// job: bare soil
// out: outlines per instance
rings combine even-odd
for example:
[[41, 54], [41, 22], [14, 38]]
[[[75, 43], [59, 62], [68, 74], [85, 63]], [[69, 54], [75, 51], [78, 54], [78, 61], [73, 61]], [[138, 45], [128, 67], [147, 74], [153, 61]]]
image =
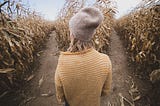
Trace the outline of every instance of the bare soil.
[[[127, 56], [126, 51], [118, 35], [117, 35], [115, 31], [114, 33], [111, 37], [111, 44], [109, 52], [108, 56], [109, 55], [110, 57], [112, 62], [113, 72], [113, 77], [112, 90], [110, 95], [106, 97], [102, 97], [101, 102], [101, 106], [150, 106], [150, 100], [148, 97], [148, 92], [151, 88], [151, 84], [146, 80], [142, 78], [134, 73], [134, 67], [131, 66], [127, 59]], [[27, 84], [15, 95], [14, 98], [9, 98], [8, 102], [3, 102], [5, 103], [0, 106], [54, 106], [62, 106], [57, 103], [55, 95], [54, 80], [54, 75], [57, 64], [58, 57], [57, 53], [58, 53], [57, 45], [55, 39], [55, 32], [52, 32], [48, 41], [46, 44], [46, 48], [39, 52], [39, 63], [37, 60], [38, 67], [36, 71], [36, 72], [29, 76], [27, 80], [28, 80]], [[16, 103], [11, 103], [14, 102]]]

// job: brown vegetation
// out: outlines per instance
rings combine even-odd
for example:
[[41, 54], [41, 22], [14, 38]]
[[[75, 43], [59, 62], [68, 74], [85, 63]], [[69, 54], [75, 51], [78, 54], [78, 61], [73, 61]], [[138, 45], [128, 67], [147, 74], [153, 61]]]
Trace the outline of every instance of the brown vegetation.
[[160, 101], [160, 94], [159, 90], [160, 86], [160, 40], [160, 5], [158, 0], [145, 0], [130, 13], [128, 15], [124, 16], [118, 20], [117, 21], [116, 31], [120, 34], [121, 38], [125, 41], [125, 45], [126, 45], [130, 60], [134, 63], [135, 67], [137, 70], [142, 72], [144, 77], [146, 74], [148, 78], [149, 77], [153, 84], [152, 89], [149, 94], [148, 94], [151, 99], [152, 104], [151, 105], [155, 106], [159, 106], [160, 104], [159, 99]]
[[[160, 5], [156, 4], [151, 4], [144, 7], [142, 7], [143, 5], [140, 7], [132, 11], [132, 12], [125, 16], [121, 18], [117, 21], [117, 27], [116, 28], [122, 39], [123, 38], [125, 41], [125, 43], [130, 56], [131, 61], [135, 63], [138, 69], [145, 69], [150, 67], [152, 69], [160, 68], [160, 35], [160, 22], [159, 24], [160, 18]], [[147, 4], [147, 2], [144, 3]]]
[[30, 67], [33, 62], [34, 58], [34, 53], [35, 55], [36, 50], [44, 40], [45, 38], [52, 29], [53, 24], [46, 21], [37, 14], [37, 13], [29, 11], [23, 7], [22, 6], [20, 2], [11, 1], [9, 0], [7, 1], [5, 0], [4, 3], [0, 4], [0, 36], [0, 86], [0, 94], [11, 87], [15, 86], [15, 81], [24, 79], [24, 75], [27, 71], [31, 70]]

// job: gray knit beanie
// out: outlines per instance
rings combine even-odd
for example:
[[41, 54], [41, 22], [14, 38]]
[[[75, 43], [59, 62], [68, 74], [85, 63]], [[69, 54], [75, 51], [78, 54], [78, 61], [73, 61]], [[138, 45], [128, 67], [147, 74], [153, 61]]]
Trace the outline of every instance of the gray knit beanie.
[[70, 19], [69, 24], [69, 28], [73, 35], [73, 37], [78, 39], [82, 41], [87, 41], [91, 40], [91, 39], [94, 34], [96, 29], [102, 21], [103, 20], [103, 16], [102, 12], [98, 9], [93, 7], [85, 7], [87, 8], [83, 8]]

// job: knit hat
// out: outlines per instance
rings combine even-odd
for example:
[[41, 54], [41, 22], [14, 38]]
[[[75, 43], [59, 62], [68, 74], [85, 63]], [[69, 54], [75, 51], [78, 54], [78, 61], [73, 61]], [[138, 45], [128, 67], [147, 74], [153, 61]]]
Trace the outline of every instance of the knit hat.
[[92, 7], [85, 7], [87, 8], [83, 8], [70, 19], [69, 24], [69, 28], [73, 35], [73, 37], [78, 39], [82, 41], [87, 41], [91, 40], [91, 39], [95, 32], [95, 30], [99, 25], [102, 21], [103, 19], [103, 15], [99, 9]]

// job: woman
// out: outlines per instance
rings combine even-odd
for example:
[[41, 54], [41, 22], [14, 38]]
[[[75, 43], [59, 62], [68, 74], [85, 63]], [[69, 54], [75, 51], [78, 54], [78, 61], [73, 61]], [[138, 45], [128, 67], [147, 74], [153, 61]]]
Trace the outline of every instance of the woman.
[[100, 53], [93, 48], [92, 42], [91, 40], [94, 34], [96, 29], [102, 21], [103, 20], [103, 16], [101, 12], [96, 8], [92, 7], [85, 7], [87, 8], [82, 8], [79, 12], [72, 17], [69, 22], [69, 28], [71, 33], [70, 36], [71, 42], [67, 52], [61, 52], [58, 63], [55, 75], [55, 83], [57, 100], [60, 102], [66, 102], [66, 106], [100, 106], [100, 96], [107, 95], [108, 95], [109, 92], [111, 87], [112, 73], [112, 69], [111, 62], [108, 56], [104, 54]]

